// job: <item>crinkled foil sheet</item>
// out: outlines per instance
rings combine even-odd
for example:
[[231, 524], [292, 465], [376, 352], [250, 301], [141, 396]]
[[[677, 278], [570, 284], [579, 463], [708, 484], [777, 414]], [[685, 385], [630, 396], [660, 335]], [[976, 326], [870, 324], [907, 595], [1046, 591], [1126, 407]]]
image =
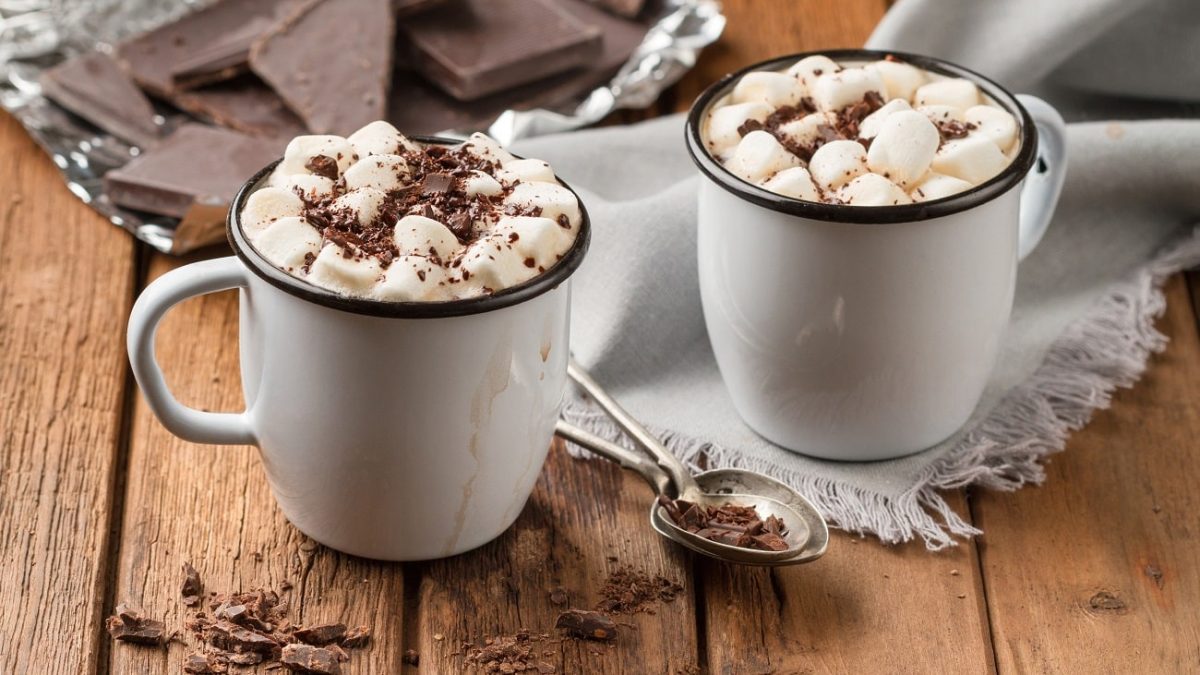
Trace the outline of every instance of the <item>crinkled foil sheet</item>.
[[[180, 227], [179, 220], [125, 210], [111, 203], [103, 193], [101, 178], [106, 171], [124, 164], [139, 151], [44, 99], [38, 81], [41, 72], [70, 55], [89, 49], [107, 49], [120, 39], [163, 24], [207, 2], [179, 0], [0, 0], [0, 104], [16, 117], [54, 160], [70, 190], [88, 205], [157, 250], [178, 255], [223, 239], [223, 232]], [[593, 90], [577, 104], [557, 110], [506, 111], [486, 130], [505, 145], [522, 138], [572, 130], [596, 123], [613, 110], [645, 108], [693, 66], [702, 48], [718, 39], [725, 25], [719, 0], [664, 0], [660, 16], [632, 57], [607, 85]], [[173, 114], [164, 106], [160, 112], [166, 116]]]

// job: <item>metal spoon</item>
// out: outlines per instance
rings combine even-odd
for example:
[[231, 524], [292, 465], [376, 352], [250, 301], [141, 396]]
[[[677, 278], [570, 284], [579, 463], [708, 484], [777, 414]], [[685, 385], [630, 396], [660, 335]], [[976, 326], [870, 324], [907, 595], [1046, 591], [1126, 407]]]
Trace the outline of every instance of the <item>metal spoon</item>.
[[741, 564], [778, 566], [798, 564], [814, 560], [824, 553], [828, 542], [827, 526], [813, 505], [790, 487], [756, 472], [734, 469], [712, 470], [693, 477], [685, 465], [599, 386], [583, 368], [572, 359], [568, 367], [568, 375], [596, 401], [648, 456], [641, 455], [560, 420], [556, 427], [557, 434], [639, 473], [659, 495], [682, 499], [705, 506], [719, 507], [728, 504], [754, 507], [763, 519], [773, 515], [783, 520], [787, 529], [784, 538], [789, 547], [782, 551], [766, 551], [735, 546], [709, 540], [680, 528], [656, 501], [650, 508], [651, 524], [660, 534], [702, 554], [724, 561]]

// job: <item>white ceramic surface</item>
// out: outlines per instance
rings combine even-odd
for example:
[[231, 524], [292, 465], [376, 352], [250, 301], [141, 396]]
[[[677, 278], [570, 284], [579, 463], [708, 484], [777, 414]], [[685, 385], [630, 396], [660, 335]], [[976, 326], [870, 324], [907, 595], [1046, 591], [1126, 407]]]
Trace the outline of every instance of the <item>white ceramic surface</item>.
[[[1037, 133], [1022, 132], [1023, 145], [1037, 135], [1040, 160], [1028, 176], [1010, 176], [1008, 188], [987, 187], [942, 201], [973, 200], [945, 215], [930, 217], [921, 205], [880, 208], [812, 205], [814, 217], [800, 216], [796, 201], [770, 194], [704, 166], [699, 190], [698, 241], [699, 282], [706, 324], [717, 362], [734, 404], [746, 423], [772, 442], [801, 453], [835, 460], [879, 460], [924, 450], [951, 435], [966, 422], [980, 398], [994, 364], [1011, 310], [1019, 259], [1031, 252], [1047, 227], [1062, 184], [1066, 164], [1063, 122], [1049, 105], [1027, 96], [1017, 100], [988, 82], [997, 99], [1037, 125]], [[843, 220], [849, 208], [859, 212]]]

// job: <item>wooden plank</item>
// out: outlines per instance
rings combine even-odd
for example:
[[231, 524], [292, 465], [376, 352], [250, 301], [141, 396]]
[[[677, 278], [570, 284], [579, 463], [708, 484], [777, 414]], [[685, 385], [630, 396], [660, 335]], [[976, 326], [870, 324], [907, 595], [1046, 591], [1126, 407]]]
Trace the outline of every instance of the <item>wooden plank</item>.
[[[969, 542], [935, 555], [916, 542], [896, 547], [883, 547], [876, 541], [835, 532], [825, 557], [806, 566], [773, 570], [729, 566], [705, 560], [699, 570], [707, 630], [707, 659], [711, 673], [764, 674], [768, 673], [985, 672], [993, 668], [983, 591], [978, 572], [976, 547]], [[965, 499], [957, 493], [946, 498], [954, 509], [965, 513]]]
[[1158, 327], [1173, 338], [1168, 350], [1153, 358], [1144, 379], [1134, 388], [1117, 393], [1112, 408], [1098, 413], [1089, 425], [1071, 438], [1066, 451], [1048, 463], [1046, 485], [1012, 494], [982, 493], [973, 503], [978, 523], [987, 532], [981, 552], [998, 662], [1002, 672], [1194, 672], [1200, 665], [1200, 626], [1195, 609], [1200, 605], [1200, 514], [1200, 406], [1200, 337], [1183, 278], [1177, 275], [1167, 286], [1168, 310]]
[[131, 302], [135, 255], [133, 240], [72, 197], [51, 162], [7, 112], [0, 119], [0, 259], [0, 589], [0, 672], [92, 672], [100, 647], [102, 601], [108, 570], [109, 533], [125, 386], [124, 324]]
[[655, 613], [616, 618], [633, 625], [621, 629], [618, 642], [610, 646], [578, 641], [546, 642], [544, 660], [561, 673], [678, 673], [697, 666], [697, 641], [689, 554], [653, 533], [646, 518], [653, 493], [638, 477], [600, 459], [573, 459], [556, 443], [529, 503], [514, 526], [498, 540], [474, 552], [427, 565], [419, 583], [419, 618], [413, 630], [424, 668], [433, 673], [465, 672], [461, 644], [499, 635], [511, 635], [521, 629], [554, 635], [554, 620], [565, 606], [554, 605], [550, 593], [560, 586], [566, 593], [571, 607], [591, 609], [600, 598], [598, 591], [609, 574], [623, 565], [680, 582], [685, 591], [672, 602], [655, 606]]
[[[350, 666], [355, 673], [393, 673], [401, 670], [404, 573], [401, 565], [374, 562], [339, 554], [315, 544], [289, 525], [279, 512], [270, 493], [256, 450], [246, 447], [214, 447], [188, 443], [175, 438], [160, 425], [139, 395], [133, 415], [127, 495], [115, 594], [117, 601], [132, 600], [173, 627], [181, 626], [184, 614], [179, 595], [181, 563], [189, 560], [201, 574], [208, 590], [229, 591], [279, 587], [285, 579], [293, 584], [291, 617], [296, 623], [338, 620], [371, 627], [376, 635], [368, 649], [354, 651]], [[243, 406], [238, 369], [236, 293], [226, 292], [188, 301], [169, 312], [159, 331], [157, 354], [170, 384], [183, 403], [210, 410], [240, 410]], [[117, 673], [178, 673], [189, 649], [174, 643], [167, 651], [119, 646], [112, 650], [111, 670]], [[189, 261], [155, 257], [149, 272], [152, 278]]]
[[1192, 308], [1199, 326], [1200, 324], [1200, 269], [1184, 272], [1188, 283]]

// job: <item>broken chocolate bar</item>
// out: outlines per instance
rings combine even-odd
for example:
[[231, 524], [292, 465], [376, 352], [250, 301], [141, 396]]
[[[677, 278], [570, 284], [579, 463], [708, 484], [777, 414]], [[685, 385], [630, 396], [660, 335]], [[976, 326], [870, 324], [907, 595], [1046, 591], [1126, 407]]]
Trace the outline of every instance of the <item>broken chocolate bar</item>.
[[119, 641], [152, 646], [161, 646], [167, 642], [165, 623], [144, 617], [140, 610], [123, 603], [116, 607], [115, 615], [108, 618], [105, 623], [106, 628], [112, 638]]
[[300, 644], [294, 644], [283, 647], [280, 662], [284, 667], [293, 672], [316, 675], [339, 675], [341, 671], [340, 664], [335, 654], [331, 650]]
[[251, 135], [279, 138], [290, 138], [307, 133], [304, 122], [291, 111], [280, 97], [257, 77], [248, 73], [230, 80], [192, 90], [179, 92], [170, 97], [173, 103], [187, 112], [222, 126]]
[[66, 61], [46, 71], [40, 81], [45, 95], [60, 105], [98, 127], [138, 147], [147, 148], [158, 139], [162, 130], [152, 104], [115, 60], [107, 54], [97, 51], [92, 51]]
[[319, 646], [339, 641], [347, 634], [347, 625], [340, 623], [329, 623], [298, 629], [293, 633], [296, 638], [307, 644]]
[[555, 627], [573, 637], [590, 640], [609, 642], [617, 639], [617, 631], [615, 622], [600, 612], [576, 609], [568, 609], [557, 616]]
[[458, 0], [399, 22], [400, 29], [411, 45], [413, 66], [429, 81], [458, 100], [470, 101], [591, 63], [600, 57], [603, 39], [600, 29], [583, 23], [548, 0]]

